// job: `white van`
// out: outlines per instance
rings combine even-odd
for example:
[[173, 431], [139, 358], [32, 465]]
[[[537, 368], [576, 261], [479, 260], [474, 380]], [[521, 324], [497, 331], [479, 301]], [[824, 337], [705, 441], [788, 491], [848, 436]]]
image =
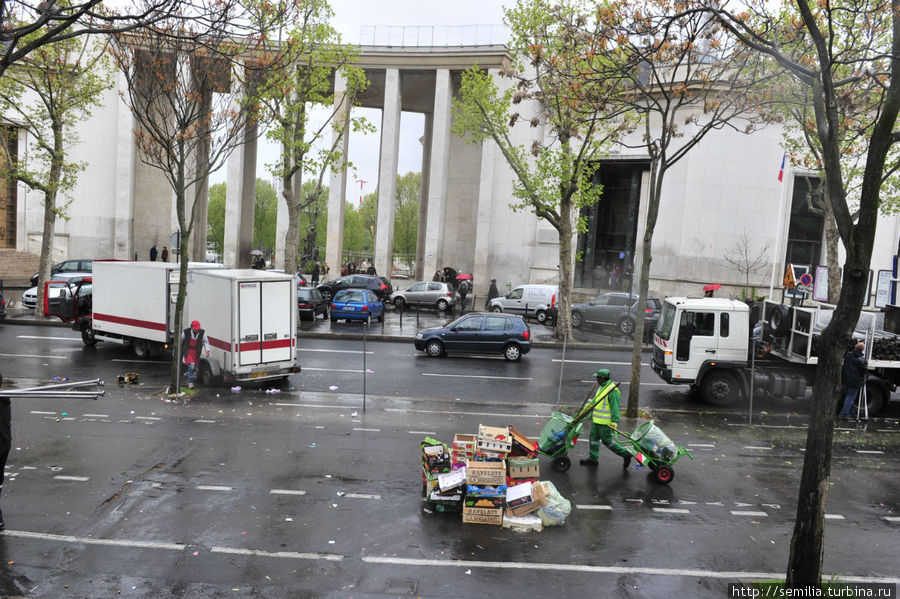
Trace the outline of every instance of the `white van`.
[[557, 307], [558, 285], [522, 285], [515, 288], [507, 295], [495, 298], [490, 302], [489, 309], [493, 312], [505, 312], [523, 315], [527, 317], [534, 316], [541, 324], [547, 320], [549, 309]]

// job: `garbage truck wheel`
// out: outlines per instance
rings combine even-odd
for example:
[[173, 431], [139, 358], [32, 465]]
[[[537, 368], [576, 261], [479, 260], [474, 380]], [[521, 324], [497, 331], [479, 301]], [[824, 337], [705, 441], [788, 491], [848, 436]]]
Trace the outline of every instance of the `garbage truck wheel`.
[[565, 456], [555, 457], [552, 463], [552, 467], [554, 471], [561, 472], [565, 472], [569, 469], [571, 465], [571, 461], [569, 457]]
[[84, 345], [88, 346], [92, 346], [96, 344], [97, 340], [94, 335], [93, 329], [89, 326], [85, 326], [81, 331], [81, 335], [82, 339]]
[[656, 476], [657, 480], [661, 483], [666, 484], [670, 483], [674, 476], [674, 472], [671, 467], [663, 465], [659, 467], [656, 471]]

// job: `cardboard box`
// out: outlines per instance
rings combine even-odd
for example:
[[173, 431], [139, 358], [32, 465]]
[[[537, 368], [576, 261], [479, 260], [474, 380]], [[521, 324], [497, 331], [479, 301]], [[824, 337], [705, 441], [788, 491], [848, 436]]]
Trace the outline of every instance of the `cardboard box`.
[[509, 433], [508, 427], [501, 428], [479, 425], [478, 438], [477, 436], [476, 447], [478, 451], [482, 451], [500, 453], [507, 453], [511, 450], [512, 444], [512, 438]]
[[508, 428], [512, 441], [511, 455], [522, 456], [536, 458], [538, 455], [538, 443], [516, 430], [511, 424]]
[[542, 522], [538, 516], [534, 514], [530, 514], [522, 516], [517, 516], [506, 510], [504, 514], [502, 524], [503, 528], [508, 528], [520, 532], [541, 532], [543, 528]]
[[462, 521], [465, 523], [473, 523], [495, 525], [502, 525], [503, 519], [503, 508], [481, 508], [464, 506], [462, 512]]
[[469, 460], [466, 465], [466, 478], [467, 484], [474, 485], [488, 485], [497, 486], [504, 485], [506, 481], [506, 465], [504, 461], [494, 462], [484, 462]]
[[533, 485], [530, 483], [525, 483], [507, 489], [506, 498], [506, 503], [508, 507], [512, 508], [534, 502], [532, 494], [533, 492]]
[[441, 492], [445, 493], [463, 486], [466, 484], [466, 468], [461, 468], [461, 469], [438, 475], [438, 484]]
[[539, 478], [540, 474], [540, 467], [538, 458], [511, 458], [508, 460], [509, 478]]
[[[508, 509], [514, 516], [523, 516], [539, 509], [547, 503], [548, 490], [544, 483], [541, 482], [531, 485], [531, 501], [527, 503], [521, 504], [515, 507], [508, 507]], [[518, 485], [512, 489], [517, 489], [525, 485]]]
[[470, 507], [489, 508], [501, 508], [505, 506], [506, 492], [507, 490], [505, 486], [499, 486], [495, 487], [489, 486], [484, 486], [468, 485], [466, 490], [465, 505]]
[[451, 468], [451, 461], [450, 456], [443, 445], [425, 446], [422, 448], [423, 452], [423, 466], [426, 471], [434, 473], [450, 472]]

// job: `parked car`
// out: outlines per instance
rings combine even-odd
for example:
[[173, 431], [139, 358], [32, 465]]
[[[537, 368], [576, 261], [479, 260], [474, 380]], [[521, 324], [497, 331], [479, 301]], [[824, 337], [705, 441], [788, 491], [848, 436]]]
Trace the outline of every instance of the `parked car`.
[[322, 294], [325, 298], [330, 300], [337, 292], [343, 289], [368, 289], [374, 291], [381, 302], [387, 302], [389, 299], [393, 290], [389, 281], [385, 278], [373, 275], [353, 274], [329, 281], [322, 282], [316, 287]]
[[398, 308], [402, 308], [406, 305], [432, 307], [440, 311], [445, 311], [455, 307], [457, 300], [457, 295], [446, 282], [429, 282], [423, 281], [415, 283], [403, 290], [398, 290], [391, 295], [390, 301]]
[[[50, 273], [52, 278], [59, 273], [92, 273], [93, 259], [71, 259], [52, 265]], [[38, 283], [39, 273], [35, 273], [31, 278], [30, 283], [32, 287], [36, 287]]]
[[324, 298], [319, 290], [314, 288], [302, 286], [297, 288], [298, 296], [298, 311], [299, 315], [302, 320], [315, 320], [319, 314], [327, 317], [329, 301]]
[[551, 309], [556, 308], [556, 301], [558, 294], [558, 285], [520, 285], [506, 295], [492, 299], [489, 306], [490, 311], [518, 314], [526, 316], [534, 316], [540, 324], [546, 321]]
[[438, 357], [448, 353], [500, 354], [508, 361], [517, 361], [531, 349], [531, 330], [522, 317], [517, 315], [474, 312], [463, 316], [443, 327], [427, 329], [417, 333], [414, 343], [417, 350], [424, 351], [429, 357]]
[[[84, 279], [90, 277], [92, 273], [88, 272], [69, 272], [63, 273], [61, 272], [53, 275], [49, 288], [49, 301], [51, 308], [59, 305], [61, 301], [68, 300], [71, 296], [71, 292], [67, 284], [75, 284]], [[22, 305], [28, 309], [35, 309], [37, 300], [37, 285], [23, 292], [22, 301]]]
[[330, 314], [330, 319], [332, 323], [342, 318], [349, 322], [353, 320], [365, 321], [376, 320], [382, 323], [384, 315], [384, 304], [374, 291], [367, 289], [344, 289], [337, 292], [331, 301]]
[[[598, 296], [586, 303], [574, 304], [571, 309], [571, 317], [572, 325], [576, 328], [592, 326], [614, 326], [621, 335], [631, 335], [636, 329], [636, 308], [639, 295], [617, 292], [612, 292]], [[659, 320], [662, 306], [660, 301], [654, 297], [648, 297], [645, 312], [645, 332], [650, 332], [655, 328]]]

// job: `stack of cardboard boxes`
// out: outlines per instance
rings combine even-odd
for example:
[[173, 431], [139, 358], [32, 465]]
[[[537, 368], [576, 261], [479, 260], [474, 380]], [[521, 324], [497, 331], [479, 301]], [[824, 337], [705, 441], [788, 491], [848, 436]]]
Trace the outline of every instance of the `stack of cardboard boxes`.
[[[456, 434], [449, 452], [446, 445], [434, 439], [426, 438], [421, 445], [423, 456], [423, 485], [426, 501], [438, 511], [461, 511], [463, 523], [503, 525], [505, 519], [522, 525], [523, 517], [537, 519], [528, 515], [545, 505], [549, 490], [545, 483], [539, 482], [540, 472], [537, 443], [512, 427], [495, 427], [480, 425], [476, 435]], [[541, 530], [539, 522], [535, 530]]]

